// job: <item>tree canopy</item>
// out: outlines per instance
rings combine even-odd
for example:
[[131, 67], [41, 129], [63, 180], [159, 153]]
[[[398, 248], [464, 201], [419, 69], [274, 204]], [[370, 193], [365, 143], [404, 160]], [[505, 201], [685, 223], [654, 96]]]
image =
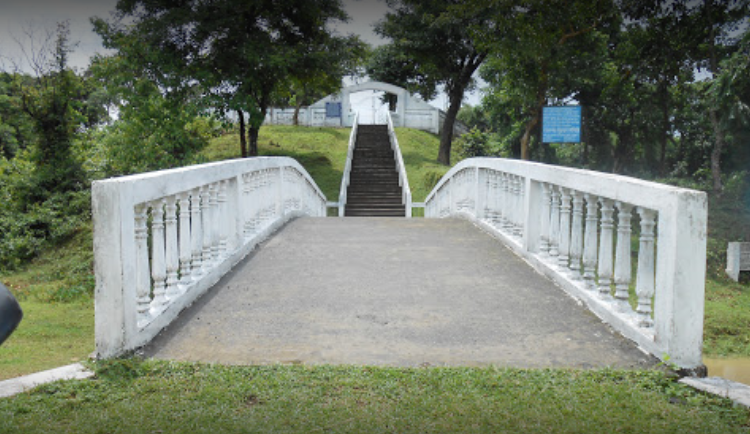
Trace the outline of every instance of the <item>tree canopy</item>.
[[[330, 32], [329, 24], [348, 19], [339, 0], [293, 0], [282, 2], [267, 0], [244, 2], [221, 0], [207, 2], [196, 0], [177, 2], [166, 0], [121, 0], [116, 3], [120, 21], [110, 23], [100, 19], [95, 20], [97, 30], [104, 38], [106, 46], [126, 53], [128, 39], [148, 46], [159, 55], [149, 60], [129, 57], [128, 61], [139, 62], [164, 92], [200, 92], [209, 107], [219, 113], [235, 112], [240, 123], [241, 156], [257, 155], [257, 134], [271, 103], [278, 92], [287, 92], [295, 81], [321, 77], [320, 72], [335, 58], [344, 65], [350, 57], [355, 57], [361, 45], [357, 38], [337, 36]], [[346, 68], [327, 70], [335, 82]], [[246, 115], [249, 126], [249, 150], [246, 146], [245, 127]]]

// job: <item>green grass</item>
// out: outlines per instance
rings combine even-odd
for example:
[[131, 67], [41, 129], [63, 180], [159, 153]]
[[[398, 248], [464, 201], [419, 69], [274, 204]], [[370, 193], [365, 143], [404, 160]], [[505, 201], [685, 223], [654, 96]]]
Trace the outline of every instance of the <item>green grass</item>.
[[745, 433], [749, 413], [724, 399], [700, 395], [659, 371], [618, 371], [530, 370], [487, 368], [414, 368], [268, 366], [232, 367], [128, 359], [96, 364], [96, 377], [90, 380], [58, 382], [9, 399], [0, 399], [0, 432], [37, 433], [212, 433], [216, 432], [343, 433], [438, 433], [459, 432], [590, 433], [613, 432], [652, 433]]
[[[439, 137], [429, 132], [405, 128], [396, 128], [396, 133], [407, 170], [413, 201], [422, 203], [440, 179], [450, 168], [437, 162], [437, 157], [439, 145]], [[452, 155], [452, 163], [456, 163], [460, 160], [454, 148]]]
[[706, 295], [704, 333], [704, 353], [708, 356], [733, 357], [742, 356], [746, 357], [750, 355], [750, 288], [747, 284], [743, 285], [726, 278], [722, 280], [716, 279], [708, 279], [706, 283]]
[[0, 380], [11, 378], [86, 360], [94, 349], [94, 309], [92, 300], [67, 303], [53, 303], [34, 301], [21, 301], [24, 317], [16, 332], [0, 346]]
[[74, 237], [56, 248], [45, 251], [42, 255], [18, 270], [0, 275], [0, 279], [16, 297], [24, 312], [24, 318], [15, 332], [0, 348], [0, 380], [57, 367], [81, 360], [85, 360], [94, 349], [94, 317], [93, 294], [94, 280], [92, 270], [93, 256], [91, 227], [87, 224]]
[[[317, 128], [286, 126], [265, 126], [260, 129], [258, 141], [259, 155], [264, 156], [288, 156], [297, 160], [311, 175], [329, 201], [337, 201], [348, 148], [350, 129], [346, 128]], [[239, 136], [234, 133], [213, 140], [203, 154], [208, 161], [216, 161], [240, 157]]]

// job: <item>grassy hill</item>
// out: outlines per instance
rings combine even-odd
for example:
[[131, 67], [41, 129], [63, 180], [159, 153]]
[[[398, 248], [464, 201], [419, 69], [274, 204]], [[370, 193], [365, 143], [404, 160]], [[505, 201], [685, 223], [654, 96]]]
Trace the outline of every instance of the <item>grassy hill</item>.
[[[290, 156], [300, 162], [311, 175], [324, 193], [329, 201], [337, 201], [347, 153], [350, 129], [321, 127], [314, 128], [287, 126], [267, 126], [260, 129], [259, 138], [259, 154], [265, 156]], [[449, 168], [437, 163], [437, 153], [439, 145], [439, 137], [427, 132], [405, 128], [397, 128], [396, 131], [405, 164], [414, 201], [420, 202], [424, 200], [436, 183]], [[239, 157], [239, 139], [236, 133], [213, 140], [202, 155], [209, 161], [216, 161]], [[455, 153], [453, 160], [458, 161]]]

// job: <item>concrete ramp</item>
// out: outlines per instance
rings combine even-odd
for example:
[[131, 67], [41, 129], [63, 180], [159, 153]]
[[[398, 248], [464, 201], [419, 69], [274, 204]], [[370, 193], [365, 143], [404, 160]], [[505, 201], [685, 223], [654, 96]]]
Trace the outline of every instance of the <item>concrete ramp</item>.
[[649, 367], [657, 363], [619, 335], [497, 241], [467, 221], [448, 219], [332, 218], [302, 218], [292, 222], [257, 249], [143, 350], [147, 356], [162, 359], [239, 364], [299, 363], [306, 364], [356, 364], [402, 366], [475, 366], [490, 365], [520, 367]]

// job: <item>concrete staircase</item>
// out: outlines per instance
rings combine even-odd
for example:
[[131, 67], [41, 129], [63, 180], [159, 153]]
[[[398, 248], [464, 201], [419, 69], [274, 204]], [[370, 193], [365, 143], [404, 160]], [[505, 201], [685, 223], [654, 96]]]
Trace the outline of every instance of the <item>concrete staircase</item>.
[[399, 178], [395, 158], [389, 142], [388, 127], [384, 125], [359, 125], [353, 158], [349, 185], [347, 191], [347, 202], [345, 208], [345, 216], [394, 217], [405, 217], [405, 206], [402, 202], [402, 188], [399, 184]]

